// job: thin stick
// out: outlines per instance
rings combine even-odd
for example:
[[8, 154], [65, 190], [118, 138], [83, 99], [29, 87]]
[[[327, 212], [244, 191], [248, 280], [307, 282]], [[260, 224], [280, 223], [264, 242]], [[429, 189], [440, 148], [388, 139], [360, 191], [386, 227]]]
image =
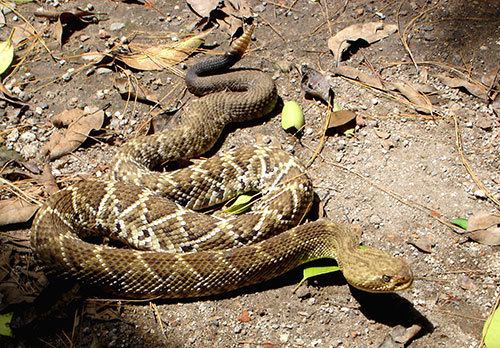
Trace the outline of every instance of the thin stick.
[[0, 177], [0, 183], [1, 183], [8, 186], [8, 187], [12, 189], [17, 196], [22, 199], [29, 203], [39, 205], [43, 204], [41, 202], [25, 193], [20, 189], [16, 186], [14, 185], [10, 182]]
[[161, 315], [155, 303], [151, 302], [150, 303], [150, 307], [153, 311], [156, 321], [158, 324], [162, 335], [165, 340], [166, 342], [167, 340], [167, 336], [166, 338], [165, 332], [162, 321]]
[[462, 163], [466, 170], [469, 174], [478, 187], [485, 193], [486, 197], [490, 199], [492, 202], [498, 206], [500, 206], [500, 202], [496, 198], [486, 187], [483, 183], [477, 176], [469, 162], [465, 156], [463, 150], [463, 146], [461, 134], [459, 126], [459, 121], [455, 114], [452, 114], [455, 130], [456, 144]]
[[329, 98], [327, 112], [323, 129], [322, 135], [320, 139], [319, 143], [310, 159], [309, 160], [306, 165], [306, 168], [309, 168], [312, 164], [316, 158], [321, 152], [324, 146], [327, 131], [330, 123], [332, 112], [332, 107], [331, 102], [332, 98]]

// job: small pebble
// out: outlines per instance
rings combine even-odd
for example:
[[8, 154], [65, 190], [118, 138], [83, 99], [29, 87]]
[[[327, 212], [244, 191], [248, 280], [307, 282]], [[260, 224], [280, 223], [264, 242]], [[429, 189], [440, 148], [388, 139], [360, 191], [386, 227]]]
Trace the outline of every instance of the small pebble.
[[108, 74], [114, 72], [110, 69], [105, 67], [101, 67], [96, 69], [96, 73], [99, 75], [103, 75]]
[[382, 219], [378, 216], [379, 215], [373, 214], [370, 218], [369, 220], [370, 224], [376, 225], [380, 225], [382, 223]]
[[479, 189], [475, 191], [474, 191], [473, 195], [477, 198], [483, 199], [487, 198], [487, 197], [484, 191], [480, 189]]
[[121, 22], [114, 22], [116, 23], [112, 23], [109, 28], [110, 28], [111, 31], [118, 31], [124, 28], [125, 26], [125, 24]]

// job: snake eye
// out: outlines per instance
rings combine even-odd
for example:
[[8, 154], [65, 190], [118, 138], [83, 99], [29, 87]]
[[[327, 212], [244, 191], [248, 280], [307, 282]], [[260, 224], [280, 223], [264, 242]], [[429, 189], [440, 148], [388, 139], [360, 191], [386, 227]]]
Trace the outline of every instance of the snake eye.
[[387, 275], [383, 275], [382, 278], [383, 281], [387, 283], [390, 282], [390, 281], [392, 277]]

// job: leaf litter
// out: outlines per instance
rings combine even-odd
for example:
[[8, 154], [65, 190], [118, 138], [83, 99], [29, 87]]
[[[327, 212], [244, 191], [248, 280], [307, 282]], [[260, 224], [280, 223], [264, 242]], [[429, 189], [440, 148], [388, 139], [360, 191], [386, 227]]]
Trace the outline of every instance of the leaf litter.
[[152, 70], [163, 70], [181, 62], [184, 60], [199, 48], [201, 44], [203, 44], [206, 36], [210, 33], [210, 31], [206, 31], [197, 35], [189, 37], [173, 44], [165, 44], [153, 46], [147, 46], [140, 44], [129, 44], [130, 53], [124, 54], [118, 54], [116, 58], [132, 68], [139, 70], [151, 71]]
[[42, 150], [42, 155], [49, 154], [49, 159], [53, 160], [61, 157], [77, 149], [88, 137], [92, 130], [98, 130], [102, 127], [104, 120], [104, 111], [93, 108], [86, 108], [85, 110], [77, 109], [73, 109], [65, 110], [52, 118], [53, 125], [58, 128], [67, 127], [64, 131], [55, 131], [50, 138]]
[[192, 11], [201, 18], [199, 25], [207, 26], [216, 25], [228, 33], [233, 37], [243, 26], [243, 20], [252, 17], [252, 11], [250, 6], [246, 0], [228, 0], [224, 1], [214, 0], [186, 0], [187, 3]]
[[378, 41], [396, 32], [398, 28], [396, 24], [391, 24], [380, 22], [370, 22], [366, 23], [363, 23], [352, 25], [340, 31], [328, 40], [328, 46], [337, 62], [337, 63], [341, 61], [342, 53], [349, 49], [355, 41], [362, 40], [370, 44]]

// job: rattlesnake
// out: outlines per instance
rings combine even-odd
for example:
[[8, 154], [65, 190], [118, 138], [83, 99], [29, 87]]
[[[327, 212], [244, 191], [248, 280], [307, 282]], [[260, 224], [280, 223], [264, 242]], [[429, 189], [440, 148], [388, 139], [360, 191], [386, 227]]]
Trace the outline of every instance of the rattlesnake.
[[[305, 169], [295, 157], [278, 148], [262, 146], [246, 146], [216, 155], [206, 160], [197, 160], [191, 166], [162, 174], [151, 170], [166, 163], [199, 156], [211, 148], [226, 124], [260, 117], [273, 109], [277, 99], [276, 86], [266, 74], [253, 70], [225, 71], [242, 57], [250, 39], [251, 29], [234, 42], [227, 54], [206, 59], [188, 69], [186, 80], [188, 87], [194, 94], [205, 95], [190, 103], [177, 126], [154, 135], [139, 137], [126, 143], [115, 157], [109, 181], [90, 180], [80, 182], [53, 195], [38, 212], [33, 225], [31, 243], [36, 258], [44, 264], [48, 273], [61, 277], [76, 279], [87, 286], [96, 287], [120, 297], [156, 297], [169, 298], [196, 297], [217, 294], [270, 279], [306, 262], [321, 258], [336, 258], [349, 284], [367, 291], [394, 291], [406, 288], [412, 283], [412, 274], [406, 262], [375, 248], [358, 248], [358, 235], [347, 225], [321, 220], [300, 225], [312, 203], [313, 189]], [[259, 192], [260, 196], [255, 202], [250, 212], [242, 215], [206, 215], [198, 211], [223, 203], [244, 192]]]

